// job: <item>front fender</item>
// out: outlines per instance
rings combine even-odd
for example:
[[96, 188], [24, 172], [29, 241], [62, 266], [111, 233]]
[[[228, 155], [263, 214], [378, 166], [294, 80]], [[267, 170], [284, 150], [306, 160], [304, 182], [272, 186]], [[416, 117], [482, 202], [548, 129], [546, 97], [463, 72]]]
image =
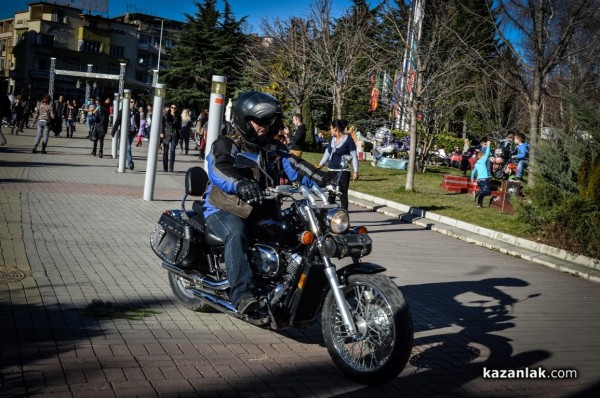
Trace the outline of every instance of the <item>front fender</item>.
[[342, 284], [346, 284], [347, 280], [349, 276], [357, 274], [372, 274], [384, 272], [387, 270], [384, 267], [376, 264], [370, 263], [358, 263], [354, 264], [351, 264], [337, 270], [337, 274], [339, 279]]

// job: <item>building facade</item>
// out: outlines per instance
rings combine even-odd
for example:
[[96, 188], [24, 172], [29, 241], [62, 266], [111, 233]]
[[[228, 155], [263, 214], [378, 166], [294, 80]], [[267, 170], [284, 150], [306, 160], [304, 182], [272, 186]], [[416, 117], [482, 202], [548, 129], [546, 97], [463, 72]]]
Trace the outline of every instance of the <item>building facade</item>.
[[[60, 70], [119, 75], [121, 63], [125, 63], [125, 87], [135, 90], [150, 91], [152, 81], [152, 70], [158, 68], [161, 22], [154, 21], [154, 17], [141, 14], [128, 15], [111, 19], [87, 13], [80, 9], [44, 2], [28, 3], [28, 10], [16, 13], [13, 19], [0, 21], [0, 43], [6, 43], [6, 56], [2, 57], [5, 63], [4, 76], [9, 79], [11, 93], [37, 98], [48, 93], [50, 79], [51, 59], [55, 57], [55, 68]], [[110, 95], [118, 90], [118, 80], [99, 79], [95, 80], [57, 74], [54, 78], [54, 98], [62, 95], [69, 99], [84, 100], [87, 85], [91, 97]], [[163, 20], [163, 55], [168, 59], [169, 50], [172, 46], [174, 26], [183, 26], [182, 22]], [[12, 33], [1, 33], [5, 30]]]

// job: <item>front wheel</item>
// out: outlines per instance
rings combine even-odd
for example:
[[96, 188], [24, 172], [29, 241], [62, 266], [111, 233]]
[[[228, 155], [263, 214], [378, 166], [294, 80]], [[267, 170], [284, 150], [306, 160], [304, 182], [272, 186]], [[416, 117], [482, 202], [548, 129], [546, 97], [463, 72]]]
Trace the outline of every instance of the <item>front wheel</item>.
[[397, 376], [405, 366], [412, 350], [413, 334], [413, 325], [409, 308], [400, 290], [388, 277], [382, 274], [370, 275], [361, 274], [349, 276], [347, 285], [342, 289], [360, 336], [358, 340], [349, 335], [344, 325], [332, 292], [328, 293], [323, 304], [322, 319], [322, 331], [325, 343], [330, 355], [340, 370], [350, 378], [361, 383], [372, 385], [381, 384]]
[[192, 291], [189, 288], [190, 282], [183, 278], [171, 272], [168, 272], [169, 283], [174, 294], [178, 301], [187, 308], [199, 312], [210, 312], [214, 311], [212, 307], [193, 295]]

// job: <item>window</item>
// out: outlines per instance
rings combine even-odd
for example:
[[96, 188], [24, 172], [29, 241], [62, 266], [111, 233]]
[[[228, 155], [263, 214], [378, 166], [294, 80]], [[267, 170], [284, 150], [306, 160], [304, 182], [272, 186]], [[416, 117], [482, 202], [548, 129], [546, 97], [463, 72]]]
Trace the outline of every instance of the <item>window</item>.
[[62, 23], [66, 23], [65, 16], [65, 14], [63, 10], [56, 10], [52, 13], [51, 20], [54, 22]]
[[49, 60], [40, 58], [39, 60], [38, 58], [38, 70], [47, 71], [49, 70], [49, 66], [50, 64]]
[[110, 50], [110, 55], [116, 57], [123, 57], [124, 55], [124, 47], [120, 46], [115, 46], [111, 45]]
[[37, 33], [35, 40], [35, 44], [40, 46], [47, 47], [53, 47], [54, 40], [54, 36], [46, 34], [40, 33], [38, 35]]
[[79, 51], [84, 52], [96, 53], [100, 53], [102, 48], [101, 43], [97, 41], [87, 40], [80, 40], [79, 43]]

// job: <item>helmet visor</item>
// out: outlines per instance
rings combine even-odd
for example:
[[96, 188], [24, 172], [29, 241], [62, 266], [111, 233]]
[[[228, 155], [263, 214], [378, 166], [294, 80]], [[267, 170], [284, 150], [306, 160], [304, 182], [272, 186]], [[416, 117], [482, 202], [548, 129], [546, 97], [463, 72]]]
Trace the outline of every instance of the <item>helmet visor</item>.
[[266, 116], [261, 118], [253, 117], [248, 117], [248, 121], [249, 120], [255, 123], [260, 126], [271, 126], [275, 123], [277, 119], [277, 115], [269, 115], [271, 116]]

